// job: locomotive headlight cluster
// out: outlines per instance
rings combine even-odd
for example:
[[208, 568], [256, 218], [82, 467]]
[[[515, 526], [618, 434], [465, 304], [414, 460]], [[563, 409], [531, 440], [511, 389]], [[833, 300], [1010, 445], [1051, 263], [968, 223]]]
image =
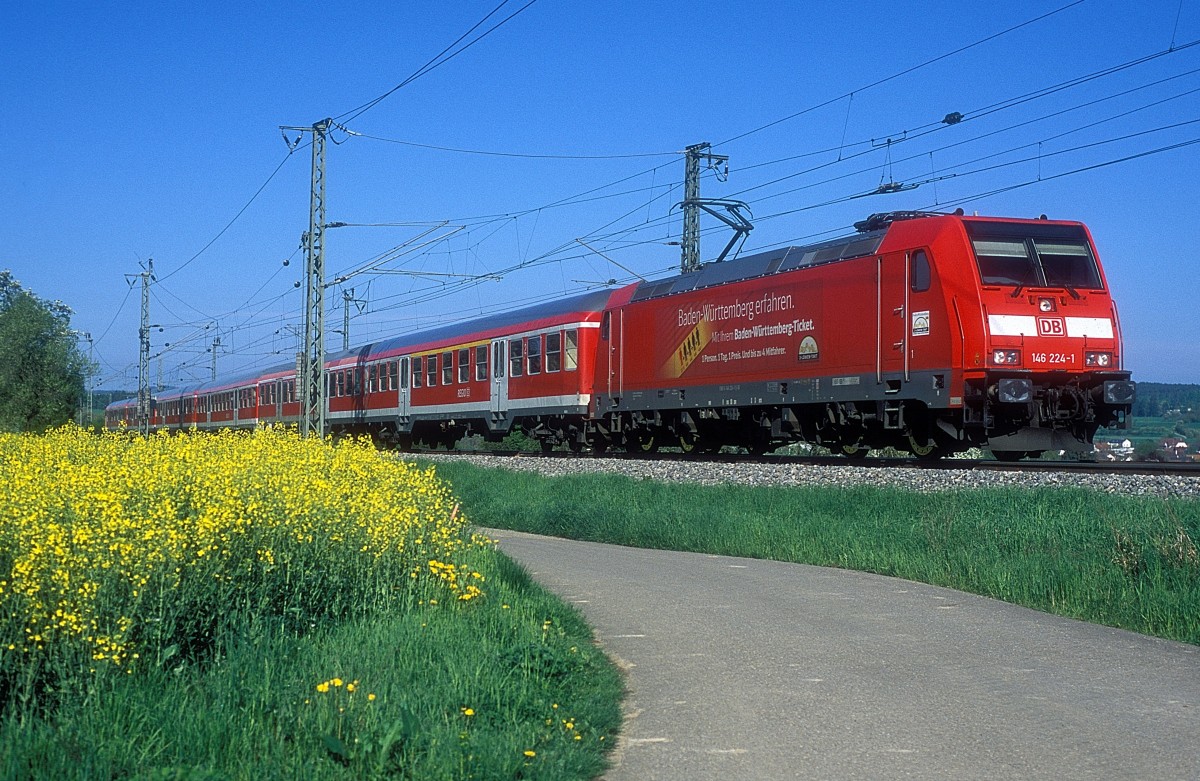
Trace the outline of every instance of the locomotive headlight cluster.
[[992, 355], [992, 364], [1000, 366], [1017, 366], [1021, 364], [1021, 354], [1019, 349], [994, 349]]
[[1108, 368], [1112, 366], [1113, 360], [1112, 352], [1092, 352], [1090, 351], [1085, 353], [1085, 365], [1089, 367]]

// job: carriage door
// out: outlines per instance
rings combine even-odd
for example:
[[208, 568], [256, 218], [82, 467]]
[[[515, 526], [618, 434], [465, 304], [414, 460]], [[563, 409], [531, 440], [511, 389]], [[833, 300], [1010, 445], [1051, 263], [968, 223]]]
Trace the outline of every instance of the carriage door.
[[877, 292], [878, 308], [876, 324], [877, 346], [876, 367], [877, 383], [885, 386], [885, 393], [899, 393], [901, 386], [901, 378], [907, 379], [906, 374], [908, 303], [908, 254], [903, 253], [877, 257]]
[[623, 362], [622, 355], [624, 346], [623, 309], [605, 311], [602, 318], [600, 335], [607, 357], [607, 377], [603, 388], [608, 397], [610, 406], [615, 406], [623, 395]]
[[403, 357], [398, 360], [398, 371], [399, 375], [397, 408], [398, 406], [398, 415], [402, 421], [407, 419], [409, 412], [409, 402], [410, 372], [409, 357]]
[[502, 339], [492, 341], [492, 379], [491, 410], [493, 422], [506, 418], [508, 407], [509, 381], [507, 368], [507, 342]]

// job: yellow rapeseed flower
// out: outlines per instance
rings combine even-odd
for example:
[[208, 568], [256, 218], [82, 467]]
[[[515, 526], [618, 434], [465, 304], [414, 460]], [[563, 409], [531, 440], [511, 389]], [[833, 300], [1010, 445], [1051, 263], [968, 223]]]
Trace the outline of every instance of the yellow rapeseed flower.
[[[437, 595], [450, 593], [458, 605], [482, 595], [459, 583], [466, 577], [483, 584], [469, 564], [469, 552], [485, 544], [474, 539], [449, 490], [433, 471], [378, 452], [368, 441], [304, 438], [285, 428], [141, 438], [123, 432], [94, 435], [71, 425], [38, 436], [0, 433], [0, 548], [8, 563], [0, 589], [0, 633], [9, 651], [29, 656], [29, 665], [43, 665], [46, 655], [78, 653], [125, 672], [142, 657], [159, 660], [166, 649], [195, 646], [197, 638], [172, 634], [187, 631], [197, 610], [218, 617], [230, 598], [253, 605], [264, 588], [283, 595], [279, 604], [303, 605], [302, 614], [319, 621], [321, 605], [329, 604], [326, 582], [363, 582], [364, 594], [391, 593], [437, 604]], [[154, 643], [152, 648], [135, 647], [135, 638]]]

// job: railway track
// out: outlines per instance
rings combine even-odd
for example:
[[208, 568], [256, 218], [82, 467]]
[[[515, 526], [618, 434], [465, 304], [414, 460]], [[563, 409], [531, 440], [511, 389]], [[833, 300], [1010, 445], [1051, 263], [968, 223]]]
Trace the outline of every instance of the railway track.
[[605, 459], [618, 461], [711, 464], [831, 467], [858, 467], [864, 469], [888, 469], [974, 471], [1006, 473], [1037, 473], [1058, 472], [1086, 474], [1141, 475], [1168, 476], [1200, 479], [1200, 462], [1120, 462], [1031, 460], [1015, 462], [1005, 462], [982, 459], [952, 459], [926, 460], [909, 457], [872, 457], [852, 459], [840, 456], [802, 456], [769, 454], [761, 456], [751, 456], [743, 454], [686, 454], [668, 451], [649, 453], [608, 452], [579, 454], [566, 451], [541, 452], [512, 450], [471, 451], [417, 450], [408, 451], [419, 456], [458, 457], [478, 457], [486, 459], [532, 459], [592, 461]]

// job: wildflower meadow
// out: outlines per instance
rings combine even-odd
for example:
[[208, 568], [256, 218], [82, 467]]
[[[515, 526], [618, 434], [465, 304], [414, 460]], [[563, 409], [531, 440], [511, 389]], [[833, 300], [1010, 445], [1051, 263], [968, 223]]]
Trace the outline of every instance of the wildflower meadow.
[[618, 723], [619, 679], [576, 613], [542, 592], [471, 527], [448, 486], [434, 471], [377, 451], [366, 441], [323, 442], [282, 428], [143, 438], [126, 433], [93, 434], [69, 426], [41, 436], [0, 434], [0, 741], [3, 778], [109, 777], [161, 773], [219, 777], [586, 778], [603, 768], [603, 754]]

